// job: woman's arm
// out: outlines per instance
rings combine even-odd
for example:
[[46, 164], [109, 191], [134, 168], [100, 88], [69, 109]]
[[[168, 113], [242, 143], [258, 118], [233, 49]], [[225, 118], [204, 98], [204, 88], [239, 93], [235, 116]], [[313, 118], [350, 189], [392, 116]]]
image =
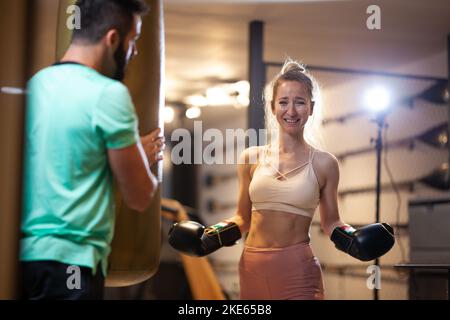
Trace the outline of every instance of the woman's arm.
[[241, 234], [243, 234], [249, 231], [251, 222], [251, 216], [252, 204], [249, 195], [249, 185], [251, 180], [252, 168], [252, 163], [249, 161], [252, 159], [257, 159], [254, 156], [258, 149], [257, 147], [250, 147], [252, 148], [245, 149], [240, 156], [237, 172], [238, 173], [239, 185], [237, 205], [237, 210], [235, 216], [227, 220], [233, 221], [235, 223], [239, 226]]
[[395, 241], [392, 228], [388, 224], [384, 224], [377, 223], [368, 225], [359, 229], [355, 229], [349, 225], [340, 220], [337, 201], [337, 191], [339, 179], [339, 170], [338, 163], [335, 157], [324, 152], [321, 163], [321, 172], [325, 173], [324, 178], [325, 182], [321, 190], [320, 204], [321, 224], [324, 231], [330, 238], [338, 249], [362, 261], [367, 261], [372, 260], [383, 255], [391, 249]]
[[206, 227], [196, 222], [190, 221], [182, 221], [173, 225], [169, 233], [169, 243], [176, 249], [184, 253], [195, 256], [205, 256], [219, 249], [224, 246], [233, 246], [242, 236], [242, 234], [248, 231], [250, 227], [251, 215], [251, 202], [249, 196], [248, 189], [251, 178], [251, 172], [252, 164], [246, 160], [253, 159], [248, 156], [253, 152], [253, 148], [249, 148], [244, 151], [240, 158], [238, 166], [239, 185], [238, 204], [237, 213], [232, 217], [221, 221], [213, 225]]
[[329, 153], [321, 153], [319, 161], [317, 161], [318, 167], [323, 183], [320, 194], [320, 208], [321, 226], [324, 232], [330, 237], [335, 227], [345, 225], [345, 223], [341, 221], [338, 208], [337, 193], [340, 173], [337, 159]]

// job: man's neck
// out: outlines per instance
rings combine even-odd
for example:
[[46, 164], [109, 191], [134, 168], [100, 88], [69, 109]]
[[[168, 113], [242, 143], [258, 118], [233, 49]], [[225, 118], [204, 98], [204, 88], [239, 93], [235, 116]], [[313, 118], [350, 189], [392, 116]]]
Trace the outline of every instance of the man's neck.
[[102, 56], [103, 54], [100, 47], [95, 45], [81, 45], [71, 44], [70, 46], [61, 59], [60, 62], [76, 62], [91, 68], [104, 75], [104, 67], [102, 61]]

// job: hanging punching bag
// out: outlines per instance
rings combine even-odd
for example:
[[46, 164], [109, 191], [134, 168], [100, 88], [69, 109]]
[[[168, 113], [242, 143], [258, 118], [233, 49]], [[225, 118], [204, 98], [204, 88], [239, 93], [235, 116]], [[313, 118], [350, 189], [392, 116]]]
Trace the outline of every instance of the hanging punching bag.
[[[120, 198], [120, 194], [116, 196], [116, 225], [110, 258], [110, 267], [106, 281], [106, 286], [113, 287], [133, 285], [145, 281], [155, 274], [159, 265], [161, 237], [160, 188], [158, 187], [151, 205], [144, 213], [139, 213], [128, 208]], [[125, 82], [131, 93], [139, 118], [140, 132], [143, 136], [158, 127], [163, 128], [163, 123], [160, 117], [161, 111], [164, 105], [164, 40], [163, 9], [162, 0], [151, 0], [146, 2], [150, 5], [150, 13], [143, 18], [143, 22], [141, 36], [137, 44], [139, 54], [134, 58], [127, 71]], [[162, 177], [162, 163], [160, 162], [152, 166], [152, 171], [161, 183]]]
[[[0, 93], [0, 139], [1, 147], [4, 152], [0, 158], [0, 174], [1, 178], [0, 195], [0, 299], [5, 299], [17, 297], [18, 291], [18, 267], [21, 209], [22, 203], [23, 139], [25, 116], [25, 104], [26, 98], [23, 93], [7, 91]], [[7, 87], [25, 88], [28, 80], [39, 70], [55, 62], [55, 45], [57, 13], [57, 1], [51, 0], [16, 0], [16, 1], [0, 1], [0, 11], [2, 15], [0, 31], [3, 41], [9, 45], [0, 52], [0, 87], [9, 86]]]
[[55, 51], [55, 62], [60, 60], [63, 56], [65, 52], [68, 48], [70, 44], [72, 33], [66, 25], [73, 23], [73, 16], [75, 13], [73, 6], [77, 0], [58, 0], [56, 9], [58, 13], [57, 16], [57, 28], [55, 42], [56, 46]]
[[22, 159], [25, 97], [23, 95], [9, 94], [5, 87], [17, 87], [24, 88], [26, 81], [26, 58], [27, 38], [26, 34], [27, 14], [27, 2], [23, 0], [15, 1], [0, 1], [0, 8], [1, 17], [0, 22], [0, 33], [4, 46], [0, 52], [0, 87], [4, 88], [0, 92], [0, 146], [1, 150], [0, 163], [0, 266], [0, 300], [17, 298], [18, 292], [18, 267], [21, 203]]

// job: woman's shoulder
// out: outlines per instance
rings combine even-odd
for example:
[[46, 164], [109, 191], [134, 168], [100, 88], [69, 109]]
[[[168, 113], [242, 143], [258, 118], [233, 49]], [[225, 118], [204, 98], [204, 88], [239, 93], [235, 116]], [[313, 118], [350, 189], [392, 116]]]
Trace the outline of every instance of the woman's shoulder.
[[318, 149], [314, 149], [314, 161], [313, 159], [314, 164], [318, 166], [321, 169], [325, 171], [330, 171], [339, 170], [339, 166], [337, 158], [331, 153], [323, 150]]
[[243, 150], [240, 155], [239, 160], [239, 164], [256, 164], [258, 160], [261, 157], [266, 146], [252, 146]]

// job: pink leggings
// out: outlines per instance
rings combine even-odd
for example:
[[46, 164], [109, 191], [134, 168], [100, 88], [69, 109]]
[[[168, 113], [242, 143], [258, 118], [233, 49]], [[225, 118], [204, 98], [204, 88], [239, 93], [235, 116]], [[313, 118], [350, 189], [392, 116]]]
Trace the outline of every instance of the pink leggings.
[[247, 300], [319, 300], [324, 298], [324, 291], [321, 268], [318, 260], [314, 255], [309, 243], [302, 243], [282, 248], [257, 248], [245, 246], [239, 264], [240, 286], [240, 299]]

